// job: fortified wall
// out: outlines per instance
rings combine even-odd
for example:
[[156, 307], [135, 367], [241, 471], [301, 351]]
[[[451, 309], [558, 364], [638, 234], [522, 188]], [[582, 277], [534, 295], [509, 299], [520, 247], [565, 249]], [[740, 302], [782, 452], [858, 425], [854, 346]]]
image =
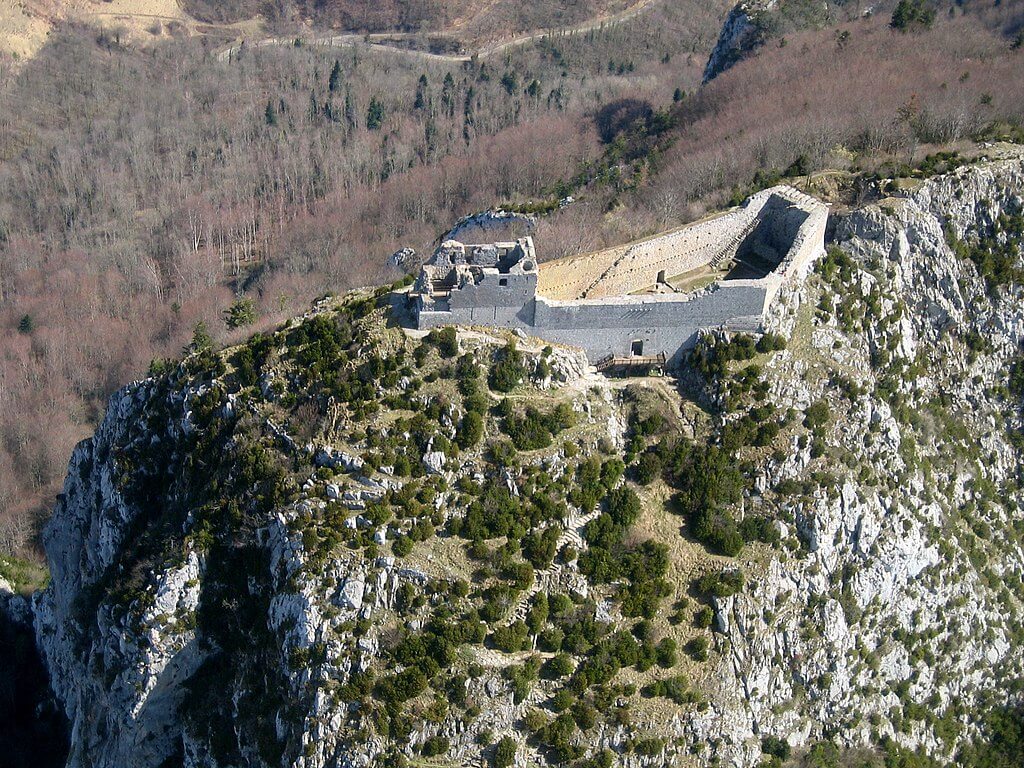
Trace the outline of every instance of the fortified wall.
[[823, 203], [785, 185], [755, 193], [742, 206], [656, 237], [599, 252], [538, 264], [532, 238], [474, 246], [446, 240], [423, 268], [409, 296], [419, 329], [451, 324], [519, 328], [542, 339], [584, 348], [592, 362], [608, 357], [665, 355], [670, 363], [678, 363], [704, 328], [757, 331], [780, 289], [788, 281], [802, 280], [815, 259], [823, 252], [828, 209]]

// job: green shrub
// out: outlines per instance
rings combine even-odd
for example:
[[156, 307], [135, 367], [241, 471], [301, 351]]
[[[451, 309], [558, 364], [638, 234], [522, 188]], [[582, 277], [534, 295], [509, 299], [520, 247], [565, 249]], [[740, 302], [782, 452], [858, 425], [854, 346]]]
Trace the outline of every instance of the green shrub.
[[812, 745], [807, 753], [802, 760], [802, 764], [808, 768], [839, 768], [840, 764], [840, 753], [838, 748], [832, 741], [819, 741]]
[[809, 406], [805, 411], [804, 426], [813, 430], [828, 424], [831, 417], [831, 412], [827, 403], [823, 400], [819, 400]]
[[566, 711], [574, 704], [575, 699], [572, 693], [565, 688], [561, 688], [551, 699], [551, 707], [554, 712], [559, 713]]
[[709, 641], [704, 637], [699, 637], [691, 640], [686, 644], [686, 651], [694, 660], [702, 662], [708, 660], [708, 655]]
[[465, 449], [471, 448], [478, 444], [483, 435], [484, 429], [484, 422], [482, 416], [477, 412], [473, 410], [467, 410], [460, 423], [455, 440], [459, 447]]
[[523, 364], [521, 355], [518, 351], [514, 342], [510, 341], [498, 355], [496, 362], [492, 365], [489, 377], [489, 382], [491, 389], [501, 392], [510, 392], [523, 381], [526, 375], [526, 370]]
[[454, 358], [458, 353], [458, 348], [457, 333], [455, 328], [451, 326], [432, 329], [425, 338], [426, 342], [434, 346], [438, 351], [442, 358]]
[[575, 668], [572, 657], [564, 653], [559, 653], [547, 661], [542, 668], [544, 676], [554, 680], [563, 677], [572, 673]]
[[788, 760], [790, 755], [790, 747], [787, 741], [774, 736], [769, 735], [762, 737], [761, 748], [763, 753], [777, 758], [782, 761]]
[[714, 611], [708, 606], [701, 606], [694, 614], [694, 618], [693, 622], [695, 627], [705, 629], [710, 627], [714, 618]]
[[1020, 765], [1021, 756], [1024, 751], [1024, 706], [1017, 704], [1005, 704], [999, 701], [996, 694], [996, 703], [986, 708], [980, 719], [981, 736], [974, 743], [967, 745], [959, 756], [959, 762], [967, 768], [1015, 768]]
[[235, 368], [235, 374], [241, 386], [251, 386], [256, 384], [262, 369], [275, 343], [274, 337], [263, 334], [257, 333], [244, 345], [239, 348], [232, 357], [232, 363]]
[[656, 660], [659, 666], [666, 668], [670, 668], [676, 665], [677, 661], [677, 644], [675, 640], [671, 638], [663, 638], [658, 644], [656, 648]]
[[971, 260], [985, 280], [990, 293], [1002, 286], [1024, 280], [1024, 271], [1019, 266], [1020, 247], [1019, 242], [1024, 232], [1024, 214], [1001, 214], [990, 232], [979, 235], [975, 242], [969, 243], [958, 239], [952, 229], [947, 229], [945, 233], [947, 242], [956, 256]]
[[686, 677], [681, 675], [675, 677], [656, 681], [644, 687], [641, 692], [646, 697], [662, 697], [667, 698], [677, 704], [692, 703], [695, 699], [695, 695], [688, 690], [688, 681]]
[[660, 754], [665, 749], [666, 743], [663, 738], [645, 738], [634, 743], [634, 752], [639, 755], [646, 757], [653, 757]]
[[784, 337], [778, 334], [768, 332], [762, 335], [758, 340], [756, 346], [756, 350], [760, 353], [765, 353], [785, 349], [786, 345], [786, 341]]
[[385, 704], [392, 704], [401, 703], [415, 697], [424, 691], [427, 686], [427, 677], [416, 667], [412, 667], [400, 673], [383, 678], [376, 684], [375, 691], [378, 698]]
[[450, 747], [449, 738], [441, 736], [433, 736], [426, 739], [422, 746], [421, 752], [423, 756], [429, 758], [448, 753]]
[[637, 483], [644, 485], [648, 485], [660, 476], [662, 472], [662, 460], [656, 451], [648, 451], [641, 454], [634, 467], [633, 476]]
[[723, 598], [729, 597], [737, 593], [742, 589], [744, 582], [743, 572], [738, 569], [734, 568], [706, 574], [698, 579], [694, 584], [700, 594]]
[[498, 743], [495, 748], [493, 764], [495, 768], [512, 768], [516, 761], [517, 751], [517, 745], [514, 739], [509, 736], [504, 736]]
[[541, 531], [535, 530], [526, 535], [522, 541], [523, 556], [538, 570], [544, 570], [551, 565], [555, 557], [557, 545], [560, 535], [560, 527], [551, 525]]
[[392, 543], [392, 552], [397, 557], [405, 557], [412, 551], [413, 545], [413, 540], [408, 536], [400, 536]]
[[738, 526], [744, 541], [759, 541], [773, 545], [778, 545], [780, 541], [780, 534], [778, 529], [766, 516], [751, 515], [743, 519]]

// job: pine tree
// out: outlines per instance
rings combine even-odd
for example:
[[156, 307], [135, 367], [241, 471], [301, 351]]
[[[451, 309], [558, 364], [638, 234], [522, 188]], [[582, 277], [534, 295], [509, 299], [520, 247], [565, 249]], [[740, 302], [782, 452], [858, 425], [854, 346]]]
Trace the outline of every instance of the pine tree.
[[346, 89], [344, 110], [345, 120], [350, 130], [356, 128], [356, 117], [355, 106], [350, 92]]
[[196, 352], [202, 352], [212, 350], [213, 346], [213, 342], [206, 325], [204, 321], [199, 321], [194, 328], [193, 337], [191, 342], [185, 349], [185, 354]]
[[265, 108], [265, 121], [268, 126], [273, 126], [277, 124], [277, 114], [272, 101], [268, 101]]
[[506, 71], [501, 78], [501, 84], [508, 94], [513, 94], [518, 88], [518, 78], [514, 71]]
[[421, 110], [425, 108], [426, 104], [426, 92], [428, 85], [428, 81], [425, 74], [421, 74], [417, 86], [414, 105], [414, 109]]
[[244, 298], [233, 302], [228, 309], [224, 311], [223, 315], [225, 324], [229, 329], [233, 329], [250, 325], [256, 322], [257, 317], [256, 306], [252, 299]]
[[927, 0], [900, 0], [893, 13], [890, 26], [904, 32], [917, 28], [929, 28], [934, 21], [936, 14], [934, 6]]
[[34, 322], [31, 316], [26, 313], [20, 320], [18, 324], [18, 331], [23, 334], [30, 334], [34, 329]]
[[340, 62], [336, 60], [331, 71], [329, 78], [329, 88], [330, 92], [335, 92], [340, 85], [342, 71], [340, 66]]
[[445, 76], [442, 87], [442, 103], [446, 109], [447, 114], [449, 118], [454, 116], [455, 102], [455, 83], [450, 71]]
[[378, 130], [383, 123], [385, 116], [384, 105], [375, 97], [371, 97], [370, 103], [367, 111], [366, 122], [367, 129], [372, 130]]

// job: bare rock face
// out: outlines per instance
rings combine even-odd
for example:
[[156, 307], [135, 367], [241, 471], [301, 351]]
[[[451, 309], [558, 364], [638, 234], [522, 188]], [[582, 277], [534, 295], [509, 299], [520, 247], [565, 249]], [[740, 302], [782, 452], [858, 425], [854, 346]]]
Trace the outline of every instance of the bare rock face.
[[777, 5], [778, 0], [746, 0], [733, 7], [724, 23], [717, 42], [705, 67], [703, 82], [708, 82], [737, 63], [762, 43], [761, 32], [755, 20], [759, 14], [771, 11]]
[[[34, 600], [36, 633], [51, 676], [51, 682], [71, 724], [73, 739], [69, 765], [156, 765], [174, 750], [170, 744], [179, 737], [176, 709], [184, 693], [183, 684], [203, 660], [190, 629], [173, 624], [172, 617], [195, 613], [200, 565], [194, 554], [178, 567], [159, 573], [153, 585], [153, 598], [148, 607], [130, 606], [139, 612], [121, 611], [102, 601], [105, 581], [137, 543], [131, 538], [138, 516], [150, 513], [126, 495], [123, 480], [125, 468], [118, 465], [119, 454], [132, 444], [160, 442], [146, 427], [146, 409], [154, 406], [152, 386], [137, 382], [114, 395], [96, 435], [76, 446], [62, 493], [43, 537], [51, 565], [51, 584]], [[167, 421], [164, 439], [180, 436], [188, 427], [187, 397], [179, 392], [168, 405], [178, 408], [178, 418]]]
[[[835, 315], [816, 321], [810, 339], [816, 359], [854, 385], [842, 391], [788, 350], [774, 357], [766, 373], [776, 408], [803, 411], [814, 402], [825, 401], [836, 419], [825, 441], [833, 457], [827, 464], [812, 456], [812, 445], [794, 443], [783, 459], [769, 459], [759, 470], [754, 484], [766, 495], [788, 483], [804, 489], [781, 502], [783, 515], [790, 516], [805, 555], [766, 561], [750, 573], [751, 589], [717, 602], [722, 685], [709, 711], [689, 724], [698, 739], [724, 739], [726, 758], [739, 765], [757, 763], [761, 735], [784, 738], [795, 748], [809, 746], [840, 724], [837, 739], [847, 747], [869, 746], [881, 736], [945, 760], [955, 751], [955, 740], [935, 723], [948, 720], [969, 735], [978, 700], [1021, 674], [1022, 656], [1011, 617], [1020, 607], [1020, 595], [1012, 598], [984, 573], [1021, 573], [1024, 557], [1017, 545], [998, 546], [999, 533], [1020, 515], [1018, 496], [993, 491], [1012, 486], [1021, 461], [1012, 439], [1020, 424], [1019, 404], [1006, 403], [1004, 386], [1024, 338], [1024, 319], [1019, 286], [992, 287], [969, 260], [953, 252], [948, 242], [998, 231], [1000, 217], [1020, 215], [1024, 164], [1015, 158], [966, 168], [927, 182], [907, 197], [840, 216], [836, 228], [837, 244], [850, 259], [849, 293], [833, 282], [822, 290], [853, 309], [860, 295], [870, 309], [862, 332]], [[972, 528], [993, 533], [981, 569]], [[813, 285], [793, 302], [821, 306]], [[974, 517], [961, 518], [963, 510], [981, 510], [982, 524]], [[930, 719], [914, 706], [929, 701]], [[806, 485], [816, 470], [829, 476]], [[834, 459], [849, 455], [848, 467]]]

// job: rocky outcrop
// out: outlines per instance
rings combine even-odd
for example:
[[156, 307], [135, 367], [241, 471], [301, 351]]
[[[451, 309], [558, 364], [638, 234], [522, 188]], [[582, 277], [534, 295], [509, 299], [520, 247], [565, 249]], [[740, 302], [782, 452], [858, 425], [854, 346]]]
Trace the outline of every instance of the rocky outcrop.
[[[846, 747], [868, 747], [884, 736], [947, 761], [953, 753], [958, 734], [970, 737], [982, 698], [1021, 676], [1023, 655], [1012, 616], [1020, 610], [1022, 594], [1005, 591], [1003, 579], [1024, 571], [1021, 545], [998, 534], [1020, 516], [1019, 497], [999, 489], [1013, 488], [1021, 458], [1013, 440], [1020, 423], [1019, 404], [1005, 396], [1008, 375], [1024, 341], [1024, 317], [1019, 286], [992, 287], [972, 263], [951, 251], [950, 237], [972, 239], [998, 232], [999, 217], [1021, 212], [1024, 165], [1016, 158], [966, 168], [926, 183], [910, 195], [838, 217], [837, 244], [850, 258], [850, 279], [791, 297], [791, 312], [779, 314], [779, 328], [788, 330], [798, 323], [800, 301], [861, 307], [866, 313], [863, 331], [844, 323], [842, 310], [829, 314], [805, 306], [804, 317], [818, 315], [809, 336], [811, 355], [781, 352], [765, 371], [775, 407], [803, 412], [812, 402], [826, 402], [836, 417], [825, 439], [829, 460], [815, 459], [812, 444], [794, 442], [784, 456], [768, 459], [757, 472], [748, 509], [770, 508], [799, 545], [790, 557], [773, 557], [752, 569], [750, 590], [717, 603], [722, 685], [710, 710], [691, 724], [697, 739], [724, 739], [723, 753], [735, 764], [756, 763], [762, 735], [781, 737], [797, 748], [834, 734]], [[781, 499], [771, 491], [787, 484], [800, 490]]]
[[445, 235], [440, 238], [439, 242], [464, 239], [468, 235], [472, 237], [484, 237], [494, 232], [500, 232], [506, 234], [514, 228], [519, 228], [528, 233], [533, 231], [537, 224], [537, 217], [533, 214], [498, 209], [483, 211], [468, 215], [460, 219]]
[[188, 392], [166, 394], [170, 417], [162, 421], [157, 434], [147, 429], [147, 417], [162, 401], [151, 382], [131, 384], [111, 398], [105, 418], [94, 436], [75, 447], [64, 487], [44, 536], [51, 572], [51, 584], [35, 600], [35, 620], [38, 642], [48, 666], [52, 685], [71, 723], [72, 749], [69, 765], [156, 765], [174, 750], [169, 744], [178, 737], [177, 708], [184, 691], [181, 686], [202, 660], [190, 629], [174, 621], [195, 612], [199, 564], [193, 554], [179, 567], [153, 574], [151, 601], [137, 599], [123, 606], [103, 594], [113, 572], [119, 571], [138, 542], [132, 539], [140, 517], [152, 513], [128, 495], [124, 473], [133, 469], [118, 462], [139, 446], [166, 448], [167, 472], [175, 472], [181, 459], [173, 445], [189, 429]]
[[740, 61], [758, 47], [763, 41], [760, 28], [756, 22], [758, 15], [772, 10], [777, 4], [779, 0], [755, 0], [742, 2], [733, 7], [724, 23], [715, 46], [705, 67], [703, 78], [705, 84]]

